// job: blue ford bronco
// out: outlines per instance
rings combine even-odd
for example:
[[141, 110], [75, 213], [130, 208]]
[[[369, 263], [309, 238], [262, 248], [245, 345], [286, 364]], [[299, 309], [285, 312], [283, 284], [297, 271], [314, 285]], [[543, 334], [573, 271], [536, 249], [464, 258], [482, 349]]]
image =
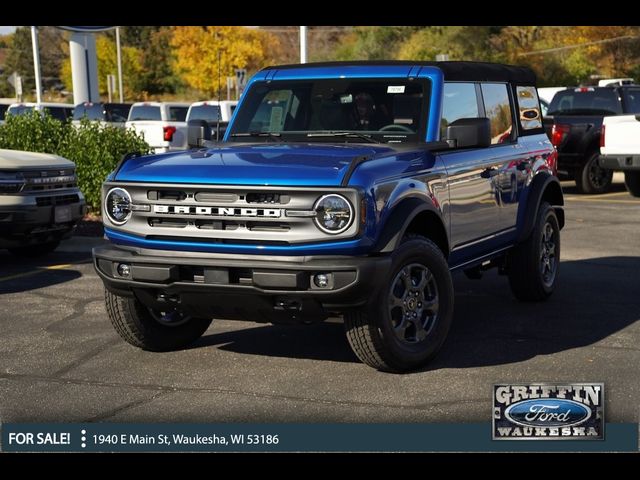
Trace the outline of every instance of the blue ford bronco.
[[491, 266], [506, 274], [515, 297], [524, 301], [541, 301], [551, 295], [557, 282], [560, 253], [560, 229], [564, 226], [563, 195], [556, 174], [557, 154], [544, 132], [533, 71], [526, 68], [487, 63], [402, 61], [332, 63], [280, 66], [263, 69], [251, 79], [221, 142], [211, 142], [209, 125], [190, 124], [190, 151], [125, 158], [103, 184], [104, 230], [111, 244], [94, 249], [95, 268], [105, 284], [106, 310], [116, 330], [126, 341], [145, 350], [162, 351], [182, 348], [200, 338], [214, 318], [279, 323], [312, 322], [342, 315], [348, 340], [359, 360], [379, 370], [398, 372], [421, 367], [439, 351], [452, 323], [454, 300], [451, 272], [462, 271], [474, 279]]

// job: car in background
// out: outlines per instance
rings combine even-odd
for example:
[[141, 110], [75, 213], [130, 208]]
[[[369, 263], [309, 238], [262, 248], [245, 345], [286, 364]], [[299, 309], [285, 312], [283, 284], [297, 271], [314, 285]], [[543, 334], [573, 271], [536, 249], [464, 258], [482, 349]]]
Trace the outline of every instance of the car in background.
[[186, 118], [187, 123], [193, 120], [205, 121], [212, 129], [212, 137], [216, 138], [216, 130], [218, 123], [220, 127], [220, 138], [222, 137], [237, 105], [239, 101], [223, 100], [225, 101], [210, 100], [206, 101], [193, 102], [189, 108]]
[[124, 128], [131, 108], [132, 104], [128, 103], [103, 103], [86, 102], [76, 105], [73, 116], [73, 124], [79, 124], [80, 120], [85, 117], [92, 121], [98, 121], [116, 127]]
[[[613, 171], [622, 171], [625, 175], [625, 184], [628, 190], [633, 196], [640, 197], [640, 115], [619, 115], [604, 118], [600, 140], [600, 151], [599, 164], [601, 168]], [[637, 97], [640, 97], [640, 89], [638, 89]]]
[[137, 133], [141, 134], [152, 149], [157, 153], [161, 153], [176, 150], [183, 150], [187, 148], [187, 125], [186, 118], [190, 104], [175, 102], [137, 102], [132, 105], [126, 124], [126, 128], [133, 128]]
[[15, 115], [19, 115], [30, 112], [34, 110], [41, 112], [47, 112], [54, 118], [63, 122], [69, 120], [73, 117], [74, 107], [73, 105], [63, 103], [43, 102], [39, 103], [35, 102], [26, 102], [24, 103], [14, 103], [10, 105], [7, 111], [7, 114]]
[[77, 223], [86, 212], [85, 200], [78, 186], [74, 163], [58, 155], [12, 150], [0, 149], [0, 249], [7, 249], [15, 255], [32, 257], [45, 254], [54, 250], [63, 239], [71, 235]]
[[549, 106], [549, 102], [548, 102], [544, 100], [540, 99], [541, 113], [541, 114], [543, 117], [547, 115], [548, 110]]
[[563, 90], [567, 89], [569, 87], [543, 87], [537, 89], [540, 101], [550, 104], [552, 100], [556, 93]]
[[5, 116], [7, 111], [9, 107], [12, 103], [15, 103], [15, 99], [6, 100], [2, 99], [0, 99], [0, 125], [2, 125], [5, 121]]
[[587, 86], [565, 89], [557, 93], [551, 101], [548, 113], [543, 121], [548, 135], [558, 151], [558, 171], [575, 180], [577, 188], [581, 193], [596, 194], [605, 193], [610, 190], [612, 184], [613, 170], [602, 168], [599, 161], [600, 153], [601, 130], [604, 116], [610, 116], [640, 113], [640, 85], [617, 82], [603, 87]]

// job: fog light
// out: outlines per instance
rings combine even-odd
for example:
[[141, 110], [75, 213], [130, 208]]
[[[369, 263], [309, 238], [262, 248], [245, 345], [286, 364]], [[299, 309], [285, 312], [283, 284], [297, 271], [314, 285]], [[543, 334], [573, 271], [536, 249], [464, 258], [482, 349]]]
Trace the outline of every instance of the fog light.
[[317, 287], [322, 288], [327, 288], [329, 284], [329, 277], [327, 274], [321, 273], [320, 274], [316, 274], [314, 277], [314, 282]]
[[117, 269], [118, 274], [123, 277], [129, 277], [131, 273], [130, 265], [121, 263], [122, 264], [118, 264]]

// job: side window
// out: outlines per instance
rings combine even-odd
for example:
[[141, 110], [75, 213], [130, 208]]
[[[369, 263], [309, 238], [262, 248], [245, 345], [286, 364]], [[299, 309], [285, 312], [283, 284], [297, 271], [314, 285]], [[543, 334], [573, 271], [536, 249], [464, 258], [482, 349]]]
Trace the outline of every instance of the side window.
[[491, 144], [507, 143], [511, 140], [512, 126], [512, 116], [508, 92], [506, 84], [499, 84], [483, 83], [481, 86], [486, 117], [490, 119], [491, 133]]
[[447, 126], [458, 119], [465, 118], [475, 118], [479, 117], [478, 104], [476, 94], [475, 84], [471, 83], [445, 83], [444, 87], [441, 126], [441, 138], [444, 138]]
[[518, 86], [516, 90], [517, 91], [519, 114], [519, 120], [523, 130], [528, 130], [540, 128], [542, 127], [541, 115], [536, 87], [530, 86]]

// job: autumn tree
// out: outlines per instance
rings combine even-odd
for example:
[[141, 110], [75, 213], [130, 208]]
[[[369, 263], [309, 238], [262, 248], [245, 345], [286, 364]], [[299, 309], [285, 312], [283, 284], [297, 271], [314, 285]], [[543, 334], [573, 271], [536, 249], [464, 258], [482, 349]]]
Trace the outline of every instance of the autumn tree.
[[226, 76], [235, 76], [234, 69], [239, 68], [245, 68], [250, 72], [254, 72], [272, 61], [276, 56], [279, 50], [279, 42], [275, 36], [266, 32], [256, 29], [234, 26], [210, 26], [202, 27], [188, 26], [174, 28], [170, 43], [174, 50], [175, 60], [173, 64], [174, 71], [191, 87], [210, 97], [215, 96], [220, 82], [220, 89], [226, 88]]

